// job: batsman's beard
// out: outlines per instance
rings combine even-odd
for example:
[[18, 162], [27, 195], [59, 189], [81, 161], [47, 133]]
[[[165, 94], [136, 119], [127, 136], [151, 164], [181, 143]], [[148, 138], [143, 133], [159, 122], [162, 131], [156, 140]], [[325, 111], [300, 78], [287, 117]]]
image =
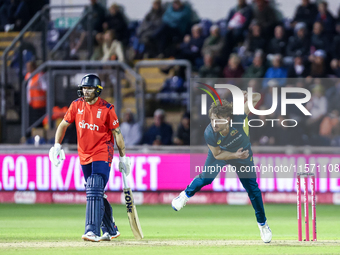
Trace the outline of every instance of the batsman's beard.
[[87, 102], [90, 102], [94, 100], [95, 99], [95, 95], [94, 94], [90, 95], [92, 94], [88, 95], [85, 94], [84, 96], [84, 100]]

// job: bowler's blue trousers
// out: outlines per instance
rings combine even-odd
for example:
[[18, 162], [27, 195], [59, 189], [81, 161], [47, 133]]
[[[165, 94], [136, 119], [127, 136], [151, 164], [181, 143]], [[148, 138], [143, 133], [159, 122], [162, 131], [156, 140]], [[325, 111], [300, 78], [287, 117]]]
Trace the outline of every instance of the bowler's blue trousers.
[[[261, 192], [256, 181], [256, 172], [249, 172], [245, 173], [240, 171], [241, 166], [247, 166], [251, 167], [255, 165], [254, 164], [251, 156], [244, 160], [228, 160], [230, 161], [222, 160], [216, 160], [213, 155], [210, 149], [206, 160], [204, 169], [208, 169], [208, 166], [220, 166], [222, 170], [225, 165], [229, 164], [235, 167], [240, 181], [247, 192], [252, 205], [255, 211], [256, 218], [258, 223], [264, 223], [266, 220], [263, 202]], [[212, 182], [218, 174], [218, 171], [212, 172], [207, 171], [198, 175], [187, 187], [185, 191], [188, 197], [191, 197], [203, 187], [212, 183]]]

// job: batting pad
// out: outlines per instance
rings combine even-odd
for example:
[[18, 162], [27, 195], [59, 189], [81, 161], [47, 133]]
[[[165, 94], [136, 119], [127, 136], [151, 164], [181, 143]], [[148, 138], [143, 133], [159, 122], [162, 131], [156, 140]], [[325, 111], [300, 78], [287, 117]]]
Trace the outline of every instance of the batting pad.
[[102, 224], [102, 229], [103, 233], [107, 232], [111, 235], [116, 235], [116, 229], [114, 228], [114, 224], [112, 214], [112, 208], [110, 204], [106, 198], [104, 196], [103, 200], [105, 208], [104, 217], [103, 215]]
[[85, 233], [92, 231], [95, 235], [100, 236], [100, 228], [104, 213], [104, 204], [103, 200], [104, 188], [104, 181], [101, 175], [94, 174], [89, 176], [87, 180], [86, 191], [87, 200], [86, 209], [86, 220]]

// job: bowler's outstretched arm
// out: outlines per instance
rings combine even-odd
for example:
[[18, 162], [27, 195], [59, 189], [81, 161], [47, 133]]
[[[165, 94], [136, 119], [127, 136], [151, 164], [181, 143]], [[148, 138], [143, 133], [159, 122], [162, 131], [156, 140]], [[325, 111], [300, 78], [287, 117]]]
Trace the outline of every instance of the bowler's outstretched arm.
[[[244, 110], [245, 114], [248, 115], [249, 115], [250, 111], [248, 105], [248, 93], [245, 91], [243, 91], [245, 99]], [[258, 102], [259, 102], [261, 98], [261, 94], [259, 93], [253, 93], [252, 98], [252, 105], [255, 107]]]

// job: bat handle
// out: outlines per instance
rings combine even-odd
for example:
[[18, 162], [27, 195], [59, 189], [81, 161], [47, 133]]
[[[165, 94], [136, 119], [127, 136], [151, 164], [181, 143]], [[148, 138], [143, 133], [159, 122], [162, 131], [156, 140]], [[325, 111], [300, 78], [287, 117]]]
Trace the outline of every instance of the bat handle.
[[127, 180], [125, 172], [122, 172], [123, 181], [124, 185], [124, 189], [128, 189], [129, 187], [127, 183]]

